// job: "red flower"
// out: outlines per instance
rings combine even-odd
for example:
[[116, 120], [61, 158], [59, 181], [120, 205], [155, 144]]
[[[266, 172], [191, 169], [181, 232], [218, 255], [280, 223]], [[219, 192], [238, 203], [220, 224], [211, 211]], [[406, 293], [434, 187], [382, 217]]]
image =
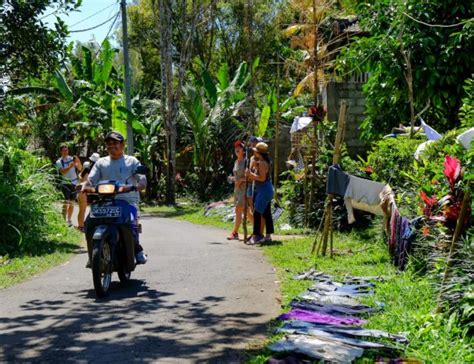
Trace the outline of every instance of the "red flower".
[[447, 178], [451, 187], [453, 188], [456, 181], [459, 177], [461, 171], [461, 167], [460, 162], [457, 158], [449, 156], [445, 156], [444, 169], [444, 174]]
[[421, 199], [425, 202], [425, 206], [423, 209], [424, 216], [431, 217], [433, 213], [433, 210], [438, 201], [436, 197], [437, 196], [428, 197], [425, 192], [421, 191], [420, 194]]
[[438, 202], [436, 196], [428, 197], [425, 192], [421, 191], [420, 194], [421, 199], [425, 202], [426, 205], [431, 207], [435, 205]]
[[312, 117], [316, 121], [322, 121], [326, 115], [326, 111], [323, 106], [319, 105], [318, 106], [314, 106], [310, 107], [308, 111], [308, 115]]
[[370, 166], [368, 166], [364, 168], [364, 171], [368, 173], [373, 173], [373, 168]]

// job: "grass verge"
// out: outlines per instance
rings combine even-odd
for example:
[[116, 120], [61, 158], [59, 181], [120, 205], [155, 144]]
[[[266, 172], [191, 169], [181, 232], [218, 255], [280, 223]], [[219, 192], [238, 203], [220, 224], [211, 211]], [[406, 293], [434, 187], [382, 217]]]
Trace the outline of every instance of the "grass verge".
[[[282, 297], [282, 310], [284, 311], [291, 300], [312, 284], [308, 281], [297, 281], [291, 278], [296, 274], [312, 267], [336, 277], [347, 275], [370, 276], [383, 276], [385, 281], [377, 284], [375, 295], [367, 299], [367, 303], [372, 304], [379, 302], [384, 304], [384, 311], [370, 317], [366, 326], [391, 332], [405, 334], [410, 342], [401, 356], [415, 358], [425, 363], [463, 363], [474, 362], [474, 339], [468, 336], [467, 329], [462, 327], [455, 316], [448, 317], [434, 313], [436, 303], [434, 290], [429, 278], [416, 276], [410, 269], [401, 273], [391, 263], [386, 246], [381, 236], [373, 228], [360, 232], [353, 232], [349, 234], [335, 234], [335, 251], [334, 258], [324, 257], [313, 258], [310, 254], [313, 238], [309, 237], [278, 242], [262, 247], [263, 251], [277, 271]], [[151, 212], [163, 217], [174, 217], [194, 223], [215, 226], [229, 230], [233, 225], [229, 222], [223, 222], [220, 217], [204, 217], [202, 206], [194, 205], [186, 205], [179, 207], [157, 207], [145, 208], [145, 212]], [[256, 364], [265, 363], [272, 354], [266, 349], [256, 349], [248, 352], [247, 362]], [[278, 337], [271, 334], [272, 329], [279, 323], [274, 321], [269, 329], [268, 343]], [[359, 364], [373, 362], [374, 355], [370, 356], [358, 360]]]
[[[383, 302], [384, 311], [370, 317], [366, 326], [407, 335], [410, 342], [402, 356], [415, 358], [425, 363], [465, 363], [474, 361], [473, 338], [468, 336], [467, 329], [461, 327], [455, 316], [448, 317], [434, 313], [435, 295], [432, 285], [427, 278], [415, 276], [410, 270], [400, 273], [391, 264], [386, 247], [379, 239], [371, 237], [377, 234], [371, 230], [363, 234], [335, 234], [335, 245], [336, 253], [333, 259], [326, 257], [313, 258], [309, 252], [314, 239], [308, 238], [287, 241], [263, 247], [265, 254], [276, 268], [281, 284], [283, 309], [298, 294], [307, 288], [312, 283], [307, 281], [296, 281], [291, 278], [296, 274], [312, 267], [339, 278], [345, 275], [380, 276], [385, 277], [385, 282], [377, 283], [375, 295], [366, 299], [368, 303]], [[248, 363], [264, 363], [272, 354], [265, 349], [251, 354], [248, 359]], [[360, 359], [359, 363], [373, 362], [374, 355]], [[270, 335], [269, 341], [278, 338]]]
[[56, 232], [48, 237], [48, 241], [44, 242], [44, 248], [35, 254], [22, 255], [15, 257], [0, 257], [0, 289], [8, 287], [21, 282], [60, 264], [64, 262], [73, 255], [80, 245], [82, 236], [79, 232], [65, 226], [60, 226]]
[[[187, 221], [192, 223], [212, 226], [224, 229], [230, 232], [233, 228], [233, 223], [229, 221], [223, 221], [222, 216], [205, 216], [204, 211], [205, 205], [187, 202], [182, 203], [177, 206], [151, 206], [143, 207], [142, 210], [145, 213], [160, 217], [169, 218], [175, 218]], [[303, 235], [311, 233], [308, 229], [297, 228], [285, 229], [281, 229], [280, 226], [286, 222], [287, 217], [285, 211], [277, 223], [275, 225], [275, 233], [279, 235]]]

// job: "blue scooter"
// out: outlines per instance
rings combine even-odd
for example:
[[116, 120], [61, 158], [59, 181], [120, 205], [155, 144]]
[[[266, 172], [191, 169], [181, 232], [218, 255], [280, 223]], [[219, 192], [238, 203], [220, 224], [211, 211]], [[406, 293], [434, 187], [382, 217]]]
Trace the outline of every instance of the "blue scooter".
[[[135, 269], [135, 247], [138, 242], [138, 229], [133, 229], [132, 225], [137, 223], [131, 215], [131, 207], [125, 200], [115, 199], [118, 194], [131, 192], [136, 190], [136, 186], [122, 184], [112, 180], [101, 181], [95, 186], [85, 187], [84, 192], [97, 195], [97, 200], [90, 207], [90, 212], [85, 223], [85, 229], [90, 265], [92, 272], [94, 287], [97, 297], [101, 298], [107, 295], [112, 278], [113, 272], [117, 272], [120, 282], [124, 284], [129, 281], [131, 274]], [[146, 174], [148, 169], [144, 166], [139, 166], [134, 174]]]

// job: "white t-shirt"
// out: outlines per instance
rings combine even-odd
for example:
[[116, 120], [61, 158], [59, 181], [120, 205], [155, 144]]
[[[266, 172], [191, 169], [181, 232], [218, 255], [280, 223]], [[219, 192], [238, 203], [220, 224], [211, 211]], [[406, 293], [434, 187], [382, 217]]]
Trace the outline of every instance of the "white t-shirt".
[[[61, 173], [63, 178], [67, 181], [71, 182], [74, 186], [78, 184], [78, 179], [75, 167], [74, 167], [68, 170], [68, 172], [64, 174]], [[74, 161], [73, 157], [69, 156], [65, 157], [67, 158], [60, 157], [56, 162], [56, 167], [60, 170], [70, 166], [70, 164], [74, 162]]]
[[[124, 155], [119, 159], [115, 160], [110, 158], [110, 156], [100, 158], [94, 165], [88, 177], [91, 184], [94, 185], [103, 180], [114, 180], [124, 184], [131, 184], [136, 186], [140, 182], [146, 182], [146, 177], [143, 175], [133, 175], [137, 167], [141, 165], [139, 161], [133, 156]], [[124, 200], [138, 208], [139, 200], [139, 191], [133, 191], [128, 193], [118, 194], [116, 198], [119, 199]]]

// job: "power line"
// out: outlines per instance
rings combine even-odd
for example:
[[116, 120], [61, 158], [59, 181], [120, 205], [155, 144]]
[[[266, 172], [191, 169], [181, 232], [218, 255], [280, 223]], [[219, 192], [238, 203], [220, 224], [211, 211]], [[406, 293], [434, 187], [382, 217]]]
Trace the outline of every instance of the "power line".
[[56, 13], [62, 9], [60, 7], [51, 12], [39, 18], [38, 21], [40, 21]]
[[104, 39], [104, 40], [109, 37], [110, 34], [120, 14], [120, 12], [117, 12], [115, 16], [115, 18], [110, 27]]
[[102, 9], [101, 9], [95, 13], [90, 15], [87, 17], [69, 26], [71, 27], [71, 28], [77, 25], [82, 23], [87, 20], [88, 20], [97, 15], [112, 7], [113, 6], [118, 4], [118, 2], [116, 0], [115, 2]]
[[95, 26], [89, 28], [78, 30], [72, 30], [68, 32], [70, 33], [76, 33], [89, 31], [100, 27], [104, 25], [113, 19], [116, 18], [119, 13], [118, 11], [117, 13], [112, 16], [112, 17], [101, 23]]
[[[120, 12], [117, 12], [115, 16], [115, 18], [110, 27], [105, 37], [104, 36], [104, 40], [107, 39], [115, 24], [120, 14]], [[98, 50], [97, 51], [95, 58], [97, 58], [99, 55], [102, 49], [103, 44], [103, 40]]]
[[473, 20], [473, 18], [468, 19], [462, 22], [461, 22], [454, 24], [433, 24], [427, 23], [423, 21], [417, 19], [405, 12], [402, 12], [403, 14], [414, 21], [423, 25], [431, 27], [448, 28], [457, 27], [465, 24]]

